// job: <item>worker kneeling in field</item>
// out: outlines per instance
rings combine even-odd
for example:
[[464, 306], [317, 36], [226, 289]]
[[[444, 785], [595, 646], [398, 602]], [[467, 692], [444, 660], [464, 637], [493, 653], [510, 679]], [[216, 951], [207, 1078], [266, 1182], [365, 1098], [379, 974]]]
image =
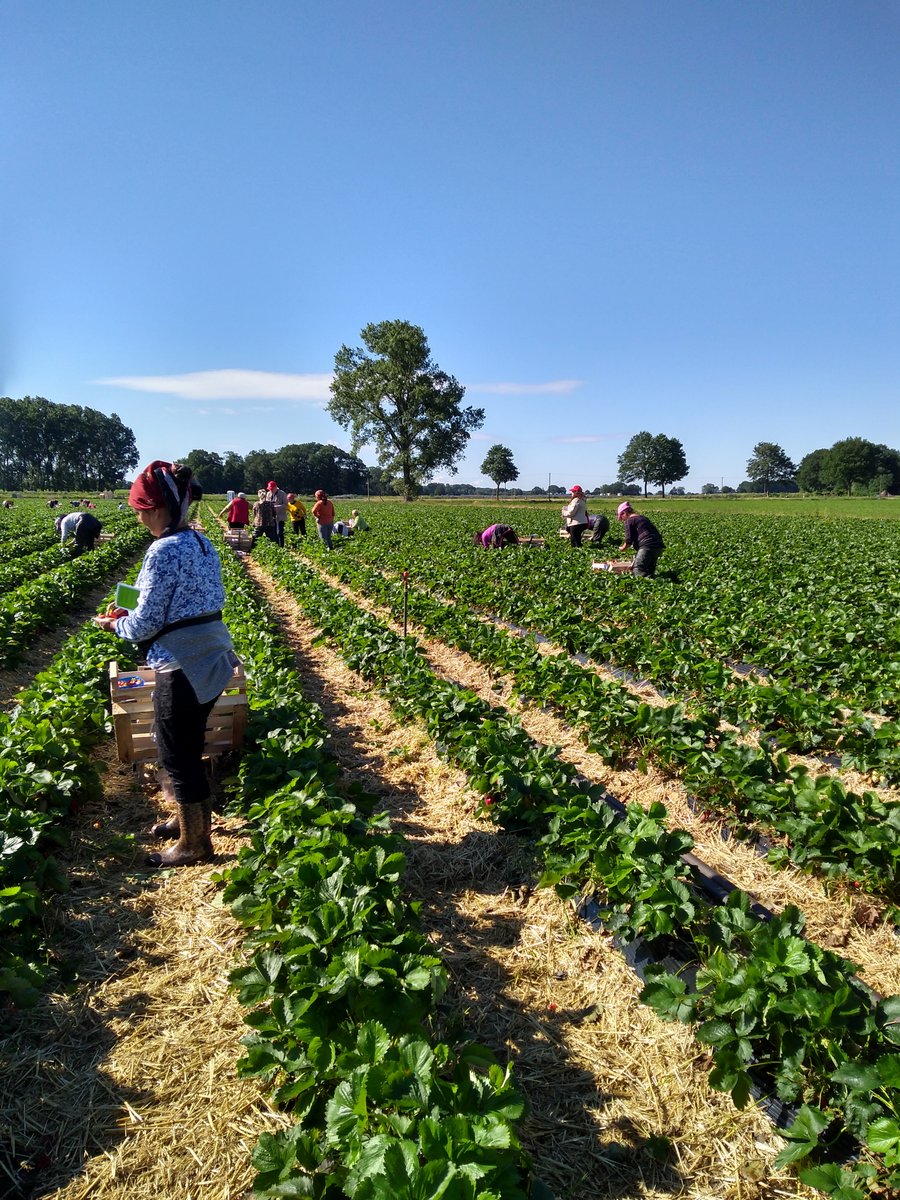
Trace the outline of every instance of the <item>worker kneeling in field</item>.
[[203, 757], [206, 723], [210, 713], [238, 663], [221, 611], [225, 601], [219, 557], [211, 543], [187, 524], [193, 495], [190, 467], [155, 460], [140, 474], [129, 492], [129, 504], [155, 540], [146, 553], [136, 583], [140, 598], [132, 611], [114, 607], [95, 620], [100, 627], [139, 644], [146, 654], [147, 665], [156, 671], [153, 701], [159, 762], [171, 780], [178, 815], [152, 829], [155, 835], [179, 838], [172, 848], [147, 858], [152, 866], [178, 866], [207, 861], [213, 856], [211, 837], [211, 800]]
[[482, 532], [478, 532], [473, 535], [473, 545], [488, 548], [502, 548], [508, 545], [518, 545], [519, 539], [512, 527], [498, 523], [490, 526]]
[[630, 503], [626, 501], [619, 505], [616, 518], [624, 523], [624, 539], [620, 549], [634, 548], [636, 552], [633, 561], [613, 561], [592, 564], [593, 569], [617, 573], [631, 573], [639, 577], [651, 578], [655, 576], [658, 559], [665, 547], [662, 537], [658, 529], [647, 517], [635, 512]]

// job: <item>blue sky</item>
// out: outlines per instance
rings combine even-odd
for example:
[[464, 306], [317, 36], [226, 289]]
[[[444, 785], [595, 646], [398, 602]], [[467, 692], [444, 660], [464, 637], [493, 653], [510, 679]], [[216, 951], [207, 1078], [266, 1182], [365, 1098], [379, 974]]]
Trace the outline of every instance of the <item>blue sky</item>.
[[370, 322], [399, 318], [423, 326], [436, 363], [467, 386], [466, 402], [487, 411], [455, 479], [482, 484], [479, 465], [494, 441], [511, 447], [521, 486], [608, 483], [629, 436], [644, 429], [681, 439], [691, 468], [686, 486], [740, 482], [756, 441], [777, 441], [793, 458], [852, 434], [900, 448], [900, 5], [894, 0], [618, 0], [201, 0], [122, 4], [109, 0], [4, 0], [0, 7], [0, 223], [0, 391], [115, 411], [134, 430], [142, 460], [176, 457], [195, 447], [240, 453], [308, 440], [350, 444], [325, 411], [335, 351]]

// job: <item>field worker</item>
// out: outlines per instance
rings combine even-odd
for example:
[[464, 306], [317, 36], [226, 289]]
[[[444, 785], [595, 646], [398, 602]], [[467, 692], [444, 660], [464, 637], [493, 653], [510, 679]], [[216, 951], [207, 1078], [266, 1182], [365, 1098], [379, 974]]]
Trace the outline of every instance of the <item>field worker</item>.
[[300, 498], [293, 493], [289, 493], [287, 497], [287, 509], [293, 533], [302, 537], [306, 537], [306, 509]]
[[100, 521], [90, 513], [76, 511], [56, 519], [55, 526], [60, 535], [60, 545], [64, 544], [69, 537], [73, 537], [76, 545], [76, 555], [94, 549], [96, 542], [100, 535], [102, 528]]
[[587, 516], [587, 521], [590, 533], [586, 535], [593, 544], [600, 544], [610, 529], [610, 521], [604, 514]]
[[317, 532], [327, 549], [332, 550], [332, 535], [335, 517], [335, 508], [324, 490], [320, 489], [315, 492], [315, 503], [312, 509], [312, 513], [317, 525]]
[[583, 490], [580, 485], [574, 485], [569, 489], [573, 499], [562, 509], [562, 514], [565, 519], [566, 531], [569, 535], [571, 547], [581, 548], [583, 536], [588, 527], [586, 504]]
[[227, 516], [228, 525], [230, 529], [244, 529], [250, 521], [250, 509], [244, 492], [231, 497], [228, 504], [219, 512], [218, 517]]
[[352, 532], [365, 532], [370, 530], [370, 526], [363, 516], [360, 515], [359, 510], [352, 510], [350, 519], [347, 523]]
[[274, 506], [265, 489], [259, 489], [257, 502], [253, 505], [253, 527], [252, 544], [254, 545], [259, 538], [264, 537], [277, 542], [277, 527]]
[[268, 483], [267, 488], [268, 497], [274, 505], [276, 528], [276, 540], [280, 546], [284, 547], [284, 532], [288, 511], [288, 502], [287, 495], [274, 480]]
[[187, 524], [192, 495], [190, 467], [156, 460], [147, 466], [131, 487], [128, 502], [155, 540], [146, 552], [136, 583], [140, 600], [131, 612], [115, 608], [94, 620], [101, 627], [140, 645], [156, 674], [153, 698], [159, 764], [170, 778], [177, 811], [176, 817], [154, 828], [158, 836], [178, 837], [174, 846], [147, 859], [151, 866], [182, 866], [210, 860], [213, 854], [211, 839], [211, 801], [203, 757], [207, 718], [238, 663], [221, 611], [225, 601], [219, 557], [209, 540]]
[[502, 548], [508, 545], [518, 545], [518, 537], [512, 527], [498, 523], [490, 526], [482, 532], [478, 532], [473, 535], [473, 543], [476, 547], [480, 545], [484, 548]]
[[662, 537], [657, 528], [647, 517], [637, 513], [627, 500], [617, 508], [617, 519], [624, 523], [624, 540], [619, 550], [624, 550], [631, 546], [636, 552], [632, 562], [622, 561], [613, 561], [594, 565], [595, 569], [609, 571], [613, 573], [631, 573], [637, 577], [654, 578], [656, 571], [656, 567], [659, 556], [665, 548]]

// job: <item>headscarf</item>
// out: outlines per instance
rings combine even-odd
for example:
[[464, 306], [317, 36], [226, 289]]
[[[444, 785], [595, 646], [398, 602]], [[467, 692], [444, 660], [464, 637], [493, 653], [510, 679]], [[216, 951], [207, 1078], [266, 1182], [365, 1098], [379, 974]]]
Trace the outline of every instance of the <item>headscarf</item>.
[[179, 486], [172, 473], [179, 465], [155, 459], [141, 473], [131, 486], [128, 501], [129, 505], [137, 511], [147, 511], [160, 508], [168, 509], [169, 521], [164, 534], [174, 533], [186, 519], [193, 496], [193, 489], [189, 477]]
[[315, 498], [318, 500], [326, 500], [327, 496], [324, 490], [320, 489], [315, 492]]

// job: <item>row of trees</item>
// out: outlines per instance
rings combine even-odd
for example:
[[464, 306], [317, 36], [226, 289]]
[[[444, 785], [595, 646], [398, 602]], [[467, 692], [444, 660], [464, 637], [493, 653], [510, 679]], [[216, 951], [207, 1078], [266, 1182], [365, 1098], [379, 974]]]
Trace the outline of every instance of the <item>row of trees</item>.
[[183, 458], [207, 492], [221, 493], [231, 489], [253, 493], [266, 486], [273, 479], [288, 490], [310, 495], [318, 487], [332, 494], [361, 493], [371, 489], [378, 494], [385, 485], [384, 475], [380, 468], [369, 468], [357, 457], [336, 446], [317, 443], [288, 444], [277, 451], [255, 450], [243, 457], [233, 452], [223, 455], [201, 449], [193, 450]]
[[[367, 325], [361, 332], [364, 348], [343, 346], [337, 351], [328, 412], [351, 436], [351, 452], [320, 443], [290, 444], [276, 451], [256, 450], [244, 456], [194, 449], [186, 458], [207, 491], [256, 490], [273, 478], [304, 494], [320, 486], [333, 493], [396, 492], [411, 500], [423, 490], [446, 486], [428, 484], [439, 470], [454, 474], [472, 432], [484, 423], [484, 409], [462, 406], [465, 388], [433, 362], [423, 330], [407, 322], [396, 320]], [[138, 459], [133, 434], [118, 418], [74, 405], [58, 405], [39, 397], [16, 400], [0, 398], [0, 488], [102, 488], [121, 484]], [[758, 442], [748, 463], [749, 478], [738, 490], [854, 490], [900, 491], [900, 452], [859, 438], [847, 438], [807, 455], [797, 467], [775, 442]], [[597, 490], [602, 494], [633, 494], [652, 485], [663, 492], [689, 472], [682, 442], [667, 435], [642, 431], [633, 436], [618, 459], [619, 478]], [[480, 469], [497, 487], [519, 477], [509, 448], [497, 443], [490, 448]], [[357, 455], [362, 446], [374, 446], [379, 465], [368, 468]], [[708, 483], [704, 492], [718, 490]]]
[[838, 441], [831, 448], [812, 451], [801, 460], [796, 473], [796, 484], [804, 491], [813, 492], [846, 491], [849, 496], [855, 488], [866, 492], [900, 494], [900, 452], [883, 444], [876, 444], [861, 438], [848, 438]]
[[27, 396], [20, 399], [0, 397], [0, 487], [4, 490], [66, 490], [95, 491], [123, 485], [130, 470], [137, 466], [138, 456], [133, 432], [114, 414], [108, 416], [91, 408], [55, 403], [42, 397]]

